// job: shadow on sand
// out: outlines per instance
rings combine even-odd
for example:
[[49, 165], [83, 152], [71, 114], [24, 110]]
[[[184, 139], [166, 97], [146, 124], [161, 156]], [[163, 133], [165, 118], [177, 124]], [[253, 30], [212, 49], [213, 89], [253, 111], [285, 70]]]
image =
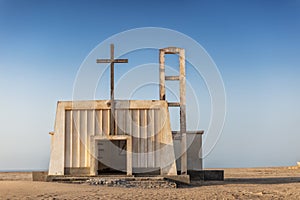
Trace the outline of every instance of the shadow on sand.
[[300, 183], [300, 177], [265, 177], [261, 178], [227, 178], [223, 181], [206, 181], [201, 183], [201, 185], [207, 186], [212, 185], [218, 185], [237, 184], [281, 184], [296, 183]]

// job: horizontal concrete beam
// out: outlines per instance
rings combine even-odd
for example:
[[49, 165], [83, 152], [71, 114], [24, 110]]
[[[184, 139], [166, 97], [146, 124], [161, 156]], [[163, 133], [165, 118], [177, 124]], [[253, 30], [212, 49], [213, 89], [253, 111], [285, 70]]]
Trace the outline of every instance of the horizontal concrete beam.
[[94, 138], [94, 140], [124, 140], [131, 139], [131, 136], [123, 135], [107, 135], [109, 136], [103, 135], [104, 136], [100, 135], [96, 135], [98, 136], [90, 136]]
[[[115, 105], [115, 109], [160, 109], [164, 107], [167, 102], [163, 100], [116, 100], [114, 101]], [[110, 109], [111, 105], [111, 101], [109, 100], [92, 100], [90, 101], [59, 101], [58, 104], [63, 107], [64, 110], [72, 110], [91, 109], [89, 110], [96, 109]]]
[[179, 76], [165, 76], [165, 80], [173, 81], [177, 81], [181, 79], [180, 78]]
[[[204, 134], [204, 131], [203, 130], [200, 130], [196, 131], [186, 131], [186, 134]], [[172, 134], [175, 135], [180, 134], [180, 131], [172, 131]]]
[[168, 102], [168, 106], [171, 107], [180, 107], [180, 103], [178, 102]]
[[182, 48], [174, 47], [169, 47], [165, 48], [159, 50], [163, 52], [166, 54], [179, 54], [181, 50], [184, 50]]

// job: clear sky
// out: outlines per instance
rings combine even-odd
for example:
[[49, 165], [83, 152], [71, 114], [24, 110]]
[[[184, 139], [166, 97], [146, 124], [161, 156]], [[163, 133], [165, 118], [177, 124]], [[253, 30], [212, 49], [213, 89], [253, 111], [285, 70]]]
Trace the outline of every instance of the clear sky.
[[[261, 1], [257, 0], [239, 1], [154, 1], [42, 1], [0, 0], [0, 151], [0, 170], [31, 169], [47, 169], [49, 160], [50, 142], [49, 131], [53, 130], [56, 105], [57, 100], [71, 100], [73, 85], [78, 70], [82, 62], [92, 49], [101, 42], [112, 35], [129, 29], [143, 27], [163, 27], [179, 31], [191, 37], [203, 46], [213, 59], [218, 67], [224, 82], [227, 98], [227, 117], [221, 137], [213, 151], [205, 159], [205, 167], [241, 167], [293, 165], [300, 160], [300, 47], [300, 0], [278, 1]], [[204, 122], [208, 117], [202, 116]], [[206, 107], [204, 100], [201, 106]], [[132, 55], [133, 59], [139, 55]]]

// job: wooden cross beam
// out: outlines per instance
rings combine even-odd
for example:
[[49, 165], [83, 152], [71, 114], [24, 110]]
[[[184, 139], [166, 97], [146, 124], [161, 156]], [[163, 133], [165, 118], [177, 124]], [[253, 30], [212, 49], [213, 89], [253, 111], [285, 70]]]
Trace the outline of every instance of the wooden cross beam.
[[128, 59], [114, 59], [114, 44], [111, 44], [110, 47], [110, 59], [98, 59], [97, 58], [96, 63], [110, 63], [110, 83], [111, 89], [110, 93], [111, 101], [111, 105], [110, 122], [110, 133], [111, 135], [115, 135], [115, 121], [114, 117], [115, 113], [114, 96], [114, 63], [128, 63]]

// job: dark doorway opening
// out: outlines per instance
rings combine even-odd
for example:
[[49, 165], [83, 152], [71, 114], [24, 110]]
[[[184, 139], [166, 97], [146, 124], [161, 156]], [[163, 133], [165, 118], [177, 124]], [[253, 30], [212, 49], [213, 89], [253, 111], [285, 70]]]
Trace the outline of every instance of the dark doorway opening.
[[126, 174], [127, 158], [126, 160], [127, 150], [126, 140], [100, 140], [97, 145], [98, 147], [98, 168], [97, 172], [99, 176], [103, 174], [107, 175], [112, 174]]

